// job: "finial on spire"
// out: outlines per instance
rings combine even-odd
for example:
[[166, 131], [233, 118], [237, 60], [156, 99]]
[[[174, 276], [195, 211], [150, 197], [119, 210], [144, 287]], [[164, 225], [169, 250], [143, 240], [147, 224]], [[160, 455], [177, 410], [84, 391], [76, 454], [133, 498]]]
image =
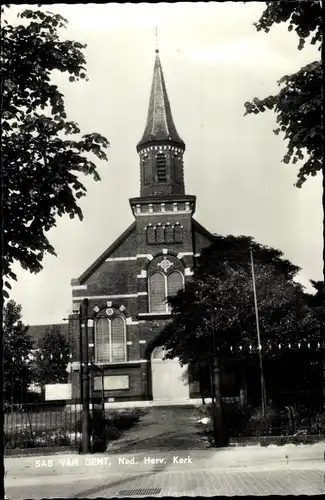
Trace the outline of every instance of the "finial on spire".
[[157, 25], [155, 29], [156, 43], [156, 47], [155, 51], [157, 55], [159, 53], [158, 42], [158, 30]]

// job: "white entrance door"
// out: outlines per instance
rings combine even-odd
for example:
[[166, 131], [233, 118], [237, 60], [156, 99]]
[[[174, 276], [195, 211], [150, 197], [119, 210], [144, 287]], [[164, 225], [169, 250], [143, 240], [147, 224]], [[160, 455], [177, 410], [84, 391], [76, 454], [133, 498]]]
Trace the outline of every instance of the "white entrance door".
[[180, 401], [189, 399], [189, 391], [187, 370], [187, 366], [181, 367], [177, 359], [169, 360], [165, 360], [163, 359], [166, 353], [163, 347], [156, 347], [153, 352], [151, 361], [152, 379], [152, 385], [153, 399], [156, 401]]

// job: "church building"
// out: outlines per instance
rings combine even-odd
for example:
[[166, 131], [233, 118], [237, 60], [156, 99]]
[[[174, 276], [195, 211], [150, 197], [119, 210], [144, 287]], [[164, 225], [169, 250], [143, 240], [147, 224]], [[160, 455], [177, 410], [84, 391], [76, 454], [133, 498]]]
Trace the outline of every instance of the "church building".
[[[144, 132], [136, 147], [139, 158], [140, 172], [140, 196], [128, 200], [134, 221], [107, 250], [78, 278], [72, 280], [73, 312], [69, 317], [70, 342], [72, 351], [72, 362], [79, 362], [80, 344], [79, 307], [85, 297], [89, 300], [88, 334], [89, 338], [89, 361], [91, 365], [91, 396], [99, 399], [103, 393], [106, 402], [152, 401], [156, 403], [184, 403], [200, 396], [197, 383], [192, 382], [189, 369], [180, 366], [178, 360], [164, 360], [164, 348], [159, 345], [159, 334], [172, 314], [166, 298], [176, 293], [191, 279], [197, 259], [202, 249], [211, 243], [213, 236], [194, 219], [196, 197], [185, 192], [183, 156], [186, 148], [175, 127], [158, 50], [155, 59], [147, 120]], [[73, 370], [70, 375], [72, 386], [72, 398], [78, 401], [80, 397], [80, 374]], [[105, 389], [102, 394], [102, 381]]]

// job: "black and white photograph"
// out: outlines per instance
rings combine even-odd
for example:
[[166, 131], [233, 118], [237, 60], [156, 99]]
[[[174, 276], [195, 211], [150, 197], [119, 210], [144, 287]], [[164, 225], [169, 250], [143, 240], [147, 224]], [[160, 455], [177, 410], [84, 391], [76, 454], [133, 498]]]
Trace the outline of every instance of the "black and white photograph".
[[52, 498], [113, 498], [311, 495], [325, 494], [325, 349], [322, 10], [322, 1], [280, 1], [6, 4], [1, 6], [2, 254], [3, 278], [2, 320], [3, 338], [3, 498], [14, 500]]

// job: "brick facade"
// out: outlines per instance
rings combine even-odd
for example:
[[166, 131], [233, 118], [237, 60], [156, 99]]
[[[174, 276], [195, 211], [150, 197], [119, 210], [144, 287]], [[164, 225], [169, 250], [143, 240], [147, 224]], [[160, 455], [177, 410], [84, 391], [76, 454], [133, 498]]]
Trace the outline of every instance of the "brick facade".
[[[186, 229], [184, 240], [184, 245], [176, 244], [147, 245], [144, 227], [148, 218], [140, 216], [136, 221], [136, 225], [131, 228], [129, 237], [122, 243], [125, 250], [124, 256], [118, 245], [119, 240], [113, 245], [114, 249], [111, 254], [105, 254], [102, 264], [98, 263], [92, 274], [86, 273], [87, 279], [73, 280], [79, 285], [87, 288], [73, 290], [73, 301], [78, 304], [84, 296], [89, 299], [89, 311], [97, 307], [102, 310], [108, 302], [117, 309], [124, 305], [124, 313], [129, 319], [126, 329], [127, 353], [127, 362], [107, 365], [104, 370], [104, 375], [112, 375], [121, 374], [129, 376], [129, 389], [104, 391], [105, 400], [120, 401], [152, 399], [151, 384], [151, 354], [158, 341], [159, 334], [171, 315], [150, 314], [148, 300], [148, 277], [151, 271], [156, 268], [163, 258], [167, 257], [173, 265], [173, 269], [181, 271], [184, 275], [185, 282], [192, 278], [185, 275], [185, 268], [192, 272], [195, 265], [196, 255], [211, 242], [212, 236], [192, 218], [192, 214], [171, 215], [180, 220]], [[78, 313], [70, 316], [71, 349], [73, 357], [72, 361], [80, 361], [80, 330], [78, 318]], [[71, 397], [79, 399], [80, 389], [78, 373], [73, 373], [71, 380], [73, 388]], [[198, 397], [198, 385], [190, 380], [190, 397]], [[169, 213], [159, 216], [161, 221], [166, 222], [172, 220]], [[91, 327], [88, 329], [89, 343], [94, 343]], [[132, 260], [110, 260], [115, 253], [119, 259], [132, 257]], [[89, 348], [89, 360], [93, 349]], [[94, 392], [94, 396], [99, 398], [99, 393]], [[96, 376], [100, 373], [95, 370]]]
[[[128, 388], [104, 390], [104, 398], [116, 401], [152, 399], [151, 356], [153, 350], [159, 342], [159, 334], [171, 317], [170, 312], [151, 313], [148, 297], [148, 279], [153, 271], [168, 273], [164, 265], [170, 266], [173, 271], [181, 272], [185, 283], [191, 279], [198, 255], [212, 240], [212, 235], [193, 219], [196, 197], [185, 194], [183, 156], [186, 147], [176, 131], [171, 113], [160, 61], [157, 54], [155, 65], [147, 123], [143, 137], [137, 146], [140, 165], [140, 197], [129, 200], [134, 221], [118, 239], [77, 279], [72, 280], [73, 308], [75, 312], [84, 298], [89, 299], [89, 361], [95, 361], [93, 330], [97, 320], [109, 308], [124, 316], [126, 328], [126, 362], [101, 364], [101, 368], [92, 367], [92, 376], [124, 377], [128, 376]], [[77, 313], [70, 316], [72, 361], [80, 361], [80, 329]], [[78, 400], [80, 396], [80, 375], [74, 371], [71, 375], [73, 399]], [[198, 396], [198, 388], [189, 375], [190, 397]], [[100, 397], [99, 391], [94, 391], [93, 396]]]

